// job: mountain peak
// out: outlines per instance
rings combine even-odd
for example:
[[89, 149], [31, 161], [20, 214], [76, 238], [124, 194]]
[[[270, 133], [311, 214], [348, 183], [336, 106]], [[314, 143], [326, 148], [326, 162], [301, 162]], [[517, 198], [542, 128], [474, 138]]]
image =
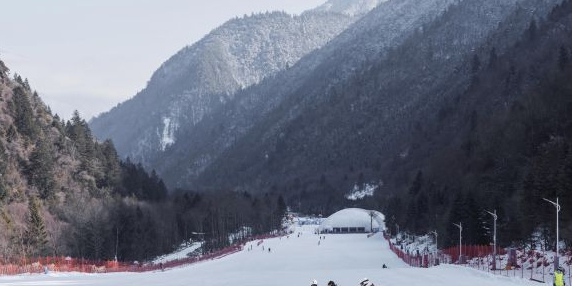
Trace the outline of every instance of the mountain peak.
[[367, 13], [376, 7], [381, 3], [388, 0], [330, 0], [315, 9], [315, 11], [321, 11], [336, 12], [353, 16], [358, 15], [362, 15]]

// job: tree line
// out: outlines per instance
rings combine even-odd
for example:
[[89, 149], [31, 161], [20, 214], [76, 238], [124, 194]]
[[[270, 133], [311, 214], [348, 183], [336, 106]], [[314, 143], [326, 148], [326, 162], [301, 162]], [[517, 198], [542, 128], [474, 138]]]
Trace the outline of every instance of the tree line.
[[[498, 210], [498, 238], [501, 246], [535, 247], [540, 243], [551, 249], [555, 246], [556, 210], [542, 198], [554, 200], [558, 197], [562, 206], [560, 217], [560, 238], [569, 245], [572, 241], [572, 170], [572, 85], [570, 81], [572, 74], [570, 59], [572, 43], [564, 34], [572, 30], [567, 20], [572, 13], [572, 1], [565, 1], [552, 10], [546, 19], [532, 19], [526, 30], [512, 47], [501, 53], [491, 41], [464, 63], [470, 79], [466, 89], [447, 100], [436, 117], [422, 126], [425, 141], [434, 146], [441, 146], [419, 160], [419, 167], [409, 181], [409, 187], [391, 198], [379, 198], [379, 205], [384, 208], [391, 232], [395, 232], [398, 228], [419, 235], [438, 230], [440, 247], [458, 244], [458, 229], [452, 223], [463, 223], [463, 242], [469, 244], [490, 244], [492, 237], [493, 218], [485, 211]], [[453, 134], [447, 137], [440, 134]]]
[[32, 90], [27, 80], [16, 74], [10, 80], [7, 67], [0, 60], [0, 168], [0, 256], [4, 261], [39, 256], [60, 255], [96, 260], [145, 261], [174, 250], [183, 244], [199, 241], [204, 241], [202, 251], [209, 252], [255, 235], [280, 230], [287, 207], [282, 197], [272, 194], [253, 195], [225, 190], [209, 193], [179, 190], [171, 194], [154, 170], [149, 171], [129, 159], [121, 160], [111, 140], [100, 142], [95, 139], [87, 123], [76, 110], [70, 120], [63, 120], [42, 102], [38, 94]]

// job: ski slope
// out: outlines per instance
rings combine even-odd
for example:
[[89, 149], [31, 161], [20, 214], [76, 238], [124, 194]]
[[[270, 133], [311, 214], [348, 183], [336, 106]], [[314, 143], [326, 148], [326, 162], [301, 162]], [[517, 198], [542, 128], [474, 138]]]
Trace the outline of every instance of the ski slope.
[[[358, 285], [359, 279], [367, 276], [376, 286], [413, 286], [417, 285], [430, 286], [458, 286], [471, 285], [488, 286], [539, 285], [525, 280], [496, 276], [464, 267], [444, 266], [429, 269], [409, 268], [389, 250], [387, 242], [378, 234], [370, 238], [363, 234], [327, 235], [322, 241], [314, 232], [317, 226], [296, 226], [295, 233], [288, 238], [284, 237], [267, 240], [260, 245], [256, 242], [249, 243], [242, 252], [214, 260], [162, 272], [141, 273], [83, 274], [72, 273], [66, 274], [56, 273], [45, 275], [24, 275], [8, 277], [0, 277], [0, 285], [89, 285], [105, 286], [128, 285], [149, 286], [153, 285], [178, 286], [224, 286], [233, 285], [256, 286], [281, 286], [310, 285], [311, 280], [316, 279], [321, 286], [332, 280], [343, 286]], [[381, 269], [384, 262], [390, 269]], [[302, 233], [298, 239], [297, 232]]]

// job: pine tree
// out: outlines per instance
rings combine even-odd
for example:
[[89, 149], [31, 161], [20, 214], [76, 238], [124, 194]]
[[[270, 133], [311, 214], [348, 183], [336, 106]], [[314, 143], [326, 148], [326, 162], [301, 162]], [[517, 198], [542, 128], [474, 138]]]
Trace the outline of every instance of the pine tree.
[[38, 141], [34, 150], [30, 156], [30, 162], [27, 169], [27, 173], [30, 183], [38, 188], [40, 196], [43, 200], [54, 195], [55, 182], [53, 176], [54, 160], [53, 160], [50, 146], [43, 140], [38, 140]]
[[0, 178], [6, 173], [8, 165], [8, 157], [6, 152], [7, 152], [2, 141], [0, 139]]
[[284, 218], [285, 217], [287, 210], [287, 206], [284, 199], [282, 195], [279, 195], [278, 199], [277, 200], [277, 206], [276, 215], [278, 226], [279, 228], [283, 217]]
[[66, 124], [66, 134], [74, 143], [77, 149], [80, 156], [81, 164], [81, 169], [89, 173], [93, 173], [94, 169], [95, 148], [95, 144], [93, 137], [86, 121], [82, 119], [78, 111], [76, 110], [73, 115], [71, 121]]
[[8, 161], [8, 157], [3, 143], [0, 139], [0, 200], [2, 200], [6, 197], [7, 193], [7, 191], [6, 187], [4, 183], [4, 178], [6, 171], [7, 173]]
[[115, 189], [118, 188], [121, 181], [121, 167], [117, 152], [111, 140], [107, 139], [102, 145], [101, 150], [105, 167], [103, 182], [100, 184], [103, 186], [113, 188]]
[[38, 255], [42, 255], [46, 253], [48, 238], [47, 233], [41, 211], [40, 203], [38, 199], [32, 196], [29, 200], [29, 217], [25, 234], [25, 242], [28, 249], [28, 254], [33, 256]]
[[14, 126], [14, 125], [11, 124], [8, 129], [6, 135], [8, 143], [9, 142], [14, 142], [17, 138], [17, 132]]
[[39, 130], [35, 122], [32, 108], [30, 102], [26, 93], [21, 87], [16, 87], [13, 91], [13, 103], [15, 116], [14, 120], [16, 127], [20, 134], [22, 134], [26, 136], [30, 139], [34, 140]]

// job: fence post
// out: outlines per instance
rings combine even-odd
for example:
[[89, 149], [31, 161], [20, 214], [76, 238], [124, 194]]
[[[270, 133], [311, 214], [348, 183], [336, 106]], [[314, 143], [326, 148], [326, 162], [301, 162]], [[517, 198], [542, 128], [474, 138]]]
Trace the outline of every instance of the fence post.
[[543, 255], [542, 261], [542, 265], [543, 267], [542, 272], [543, 278], [543, 282], [545, 282], [545, 266], [544, 262], [545, 258]]

